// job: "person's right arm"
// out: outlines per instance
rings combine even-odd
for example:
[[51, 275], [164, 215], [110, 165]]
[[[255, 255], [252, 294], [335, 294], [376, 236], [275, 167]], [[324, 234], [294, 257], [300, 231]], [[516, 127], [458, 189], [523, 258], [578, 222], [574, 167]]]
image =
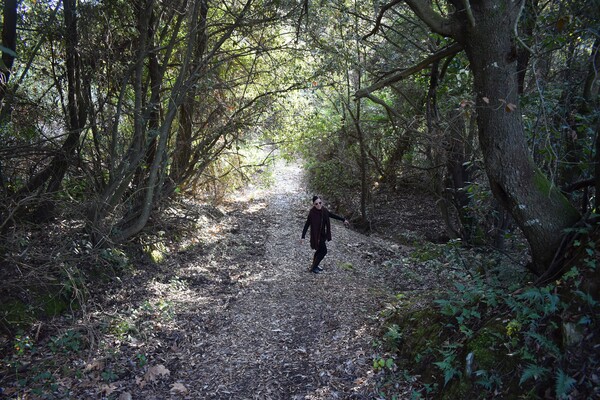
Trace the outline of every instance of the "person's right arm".
[[301, 238], [304, 239], [308, 229], [310, 225], [310, 217], [307, 217], [306, 223], [305, 223], [302, 234]]

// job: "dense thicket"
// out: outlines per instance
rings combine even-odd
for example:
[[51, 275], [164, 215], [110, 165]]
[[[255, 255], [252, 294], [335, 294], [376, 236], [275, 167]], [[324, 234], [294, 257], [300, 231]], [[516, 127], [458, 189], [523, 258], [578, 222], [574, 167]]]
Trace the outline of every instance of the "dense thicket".
[[5, 233], [22, 221], [46, 221], [56, 216], [56, 202], [69, 196], [80, 208], [93, 243], [125, 240], [140, 231], [145, 225], [153, 208], [176, 191], [185, 191], [201, 183], [218, 178], [210, 168], [221, 155], [234, 154], [248, 136], [256, 133], [269, 117], [274, 94], [294, 88], [295, 82], [279, 67], [285, 60], [282, 52], [294, 39], [293, 31], [286, 31], [285, 22], [293, 8], [279, 3], [232, 2], [216, 3], [198, 0], [164, 4], [152, 1], [125, 2], [113, 1], [99, 3], [68, 1], [62, 3], [26, 2], [5, 4], [5, 57], [2, 87], [2, 228]]
[[[0, 329], [12, 334], [25, 323], [64, 309], [70, 304], [84, 301], [88, 277], [114, 273], [125, 265], [130, 256], [121, 250], [126, 245], [147, 247], [148, 235], [157, 235], [155, 227], [148, 224], [154, 214], [183, 199], [182, 195], [217, 201], [252, 175], [274, 148], [264, 141], [264, 134], [280, 126], [281, 96], [306, 84], [305, 73], [297, 64], [302, 48], [298, 41], [297, 20], [301, 7], [293, 2], [217, 1], [85, 1], [4, 1], [0, 72], [0, 250], [1, 254]], [[259, 152], [248, 151], [258, 146]]]

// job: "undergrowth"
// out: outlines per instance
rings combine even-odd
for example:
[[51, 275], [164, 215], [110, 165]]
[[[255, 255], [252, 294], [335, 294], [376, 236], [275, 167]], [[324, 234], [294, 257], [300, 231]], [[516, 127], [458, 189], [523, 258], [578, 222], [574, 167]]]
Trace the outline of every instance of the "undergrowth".
[[[4, 284], [0, 289], [0, 398], [73, 398], [71, 392], [73, 384], [91, 376], [98, 386], [107, 385], [121, 377], [140, 373], [148, 362], [144, 353], [135, 354], [135, 360], [125, 366], [118, 362], [119, 350], [110, 341], [119, 342], [133, 337], [140, 341], [155, 331], [154, 324], [144, 324], [146, 320], [167, 324], [173, 317], [173, 305], [170, 301], [161, 299], [144, 302], [140, 307], [101, 317], [93, 317], [97, 299], [112, 287], [121, 285], [122, 279], [132, 279], [142, 268], [152, 268], [170, 254], [171, 249], [187, 246], [194, 247], [194, 243], [189, 244], [181, 239], [188, 237], [187, 231], [195, 231], [198, 223], [219, 219], [212, 207], [175, 207], [171, 205], [154, 223], [153, 229], [142, 232], [135, 241], [121, 246], [106, 244], [94, 246], [82, 228], [82, 224], [75, 221], [56, 221], [37, 226], [17, 226], [10, 234], [2, 236], [0, 279]], [[109, 354], [96, 364], [84, 362], [96, 353]], [[181, 288], [186, 282], [172, 278], [167, 284]], [[191, 237], [197, 243], [198, 237]]]
[[[600, 379], [597, 373], [600, 363], [598, 352], [600, 303], [590, 290], [590, 281], [597, 281], [598, 256], [592, 227], [588, 227], [582, 239], [573, 241], [574, 253], [581, 255], [572, 261], [560, 279], [543, 286], [533, 286], [524, 269], [517, 269], [492, 252], [484, 254], [462, 248], [452, 243], [429, 252], [419, 248], [412, 262], [436, 262], [452, 276], [453, 288], [445, 294], [429, 300], [418, 309], [401, 294], [397, 296], [397, 301], [382, 313], [383, 321], [382, 340], [377, 345], [380, 356], [375, 357], [372, 368], [382, 375], [380, 399], [398, 399], [407, 397], [397, 389], [411, 387], [410, 398], [461, 399], [530, 399], [543, 398], [566, 399], [587, 399], [600, 397]], [[435, 261], [431, 254], [439, 256]]]

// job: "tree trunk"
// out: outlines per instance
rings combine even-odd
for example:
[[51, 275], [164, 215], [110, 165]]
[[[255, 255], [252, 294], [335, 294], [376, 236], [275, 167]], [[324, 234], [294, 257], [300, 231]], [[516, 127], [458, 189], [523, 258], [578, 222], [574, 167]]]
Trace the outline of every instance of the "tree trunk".
[[[6, 123], [9, 119], [12, 106], [5, 101], [6, 94], [8, 89], [7, 86], [15, 56], [8, 51], [16, 52], [16, 36], [17, 14], [17, 0], [5, 0], [4, 4], [3, 15], [2, 46], [6, 49], [2, 49], [2, 61], [4, 65], [0, 69], [0, 123]], [[2, 169], [2, 165], [0, 162], [0, 187], [4, 192], [6, 189], [5, 184], [5, 180]]]
[[63, 152], [55, 158], [56, 167], [46, 190], [50, 193], [57, 192], [68, 169], [70, 159], [79, 143], [80, 135], [85, 123], [86, 110], [83, 101], [83, 97], [81, 91], [81, 80], [78, 44], [77, 11], [75, 0], [64, 0], [64, 6], [66, 33], [66, 60], [68, 107], [68, 120], [67, 125], [69, 132], [68, 136], [63, 147]]
[[466, 139], [468, 135], [466, 131], [467, 128], [463, 117], [458, 111], [454, 110], [450, 114], [448, 119], [450, 123], [448, 130], [447, 139], [448, 143], [446, 161], [447, 174], [446, 178], [447, 182], [445, 186], [446, 195], [443, 197], [449, 197], [456, 210], [459, 222], [459, 233], [461, 238], [465, 243], [469, 243], [473, 237], [476, 220], [468, 209], [470, 202], [470, 198], [467, 193], [467, 186], [470, 181], [470, 175], [466, 163], [470, 158], [470, 154], [467, 153]]
[[[368, 230], [370, 230], [369, 216], [367, 214], [367, 200], [369, 188], [368, 189], [367, 171], [368, 155], [363, 131], [361, 125], [361, 99], [359, 99], [355, 102], [356, 107], [354, 116], [348, 104], [348, 109], [349, 113], [354, 123], [358, 140], [360, 156], [359, 160], [360, 174], [361, 188], [360, 205], [361, 217], [365, 224]], [[362, 73], [359, 67], [354, 73], [356, 73], [356, 86], [359, 90], [361, 86]], [[360, 59], [360, 52], [357, 51], [358, 55]]]
[[434, 11], [430, 3], [417, 0], [405, 0], [414, 13], [436, 33], [453, 38], [462, 45], [469, 59], [474, 79], [479, 137], [487, 175], [495, 197], [510, 213], [523, 232], [530, 246], [533, 260], [531, 270], [540, 275], [549, 267], [559, 246], [565, 230], [581, 218], [578, 212], [559, 191], [536, 167], [528, 152], [524, 129], [518, 105], [518, 92], [517, 55], [515, 27], [526, 0], [482, 0], [476, 1], [448, 0], [453, 11], [447, 19]]
[[[16, 37], [17, 15], [17, 0], [5, 0], [3, 10], [2, 46], [6, 49], [2, 49], [2, 59], [3, 65], [0, 71], [1, 78], [0, 81], [0, 104], [2, 104], [1, 108], [3, 111], [6, 106], [3, 102], [6, 92], [7, 81], [8, 82], [15, 57], [13, 56], [16, 52]], [[11, 55], [10, 51], [14, 52]]]
[[[81, 81], [78, 48], [77, 12], [75, 0], [65, 0], [64, 4], [66, 72], [67, 78], [67, 92], [68, 101], [67, 110], [68, 114], [66, 123], [68, 134], [58, 153], [52, 160], [49, 165], [33, 177], [29, 181], [17, 194], [21, 196], [32, 192], [47, 184], [45, 192], [50, 194], [58, 191], [70, 164], [71, 159], [79, 143], [81, 132], [85, 124], [86, 109], [81, 91]], [[33, 218], [39, 221], [45, 220], [51, 216], [55, 203], [47, 199], [35, 210]]]
[[[527, 45], [531, 42], [531, 37], [532, 37], [538, 12], [538, 0], [531, 0], [526, 2], [521, 16], [522, 28], [520, 31], [521, 36], [528, 42]], [[529, 49], [521, 46], [517, 50], [517, 69], [519, 94], [524, 93], [525, 85], [525, 79], [527, 74], [527, 70], [531, 54]]]
[[360, 124], [360, 117], [361, 109], [359, 100], [356, 106], [356, 114], [355, 125], [359, 141], [360, 155], [360, 172], [361, 188], [360, 207], [362, 219], [368, 224], [369, 218], [367, 211], [367, 200], [369, 188], [368, 189], [367, 172], [367, 166], [368, 160], [366, 148], [366, 144], [364, 138], [364, 133]]
[[[181, 183], [189, 166], [193, 152], [192, 148], [193, 136], [193, 127], [197, 89], [193, 89], [189, 91], [179, 111], [179, 124], [175, 147], [170, 178], [176, 186]], [[200, 0], [198, 5], [195, 9], [192, 18], [192, 23], [195, 27], [196, 35], [193, 37], [196, 42], [194, 60], [191, 65], [191, 70], [194, 71], [200, 65], [205, 54], [207, 44], [206, 23], [208, 12], [208, 5], [207, 0]]]
[[482, 1], [472, 6], [475, 24], [463, 21], [464, 32], [462, 36], [466, 53], [470, 61], [474, 77], [479, 135], [479, 139], [484, 158], [486, 170], [494, 195], [511, 214], [529, 242], [533, 260], [532, 270], [539, 275], [549, 266], [560, 243], [563, 232], [580, 218], [579, 214], [552, 183], [537, 169], [529, 155], [519, 106], [516, 62], [516, 52], [513, 27], [520, 11], [513, 2]]

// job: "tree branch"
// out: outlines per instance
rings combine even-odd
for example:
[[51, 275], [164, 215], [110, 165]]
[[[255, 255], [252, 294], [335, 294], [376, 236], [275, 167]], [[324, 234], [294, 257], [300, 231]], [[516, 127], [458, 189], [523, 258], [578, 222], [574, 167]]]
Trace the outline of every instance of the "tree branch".
[[421, 0], [405, 0], [406, 4], [410, 7], [417, 16], [420, 19], [434, 32], [447, 37], [453, 36], [453, 31], [451, 22], [434, 11], [428, 3]]
[[455, 43], [447, 47], [428, 57], [416, 65], [412, 67], [403, 70], [398, 73], [380, 81], [370, 86], [360, 90], [355, 93], [355, 98], [360, 98], [368, 96], [372, 92], [390, 85], [426, 68], [434, 62], [449, 56], [454, 55], [463, 50], [462, 45]]
[[594, 186], [595, 182], [595, 178], [591, 178], [579, 181], [578, 181], [567, 186], [561, 189], [564, 193], [571, 193], [584, 188]]
[[364, 40], [370, 36], [374, 35], [378, 31], [381, 24], [382, 19], [385, 12], [395, 5], [404, 1], [405, 0], [393, 0], [393, 1], [387, 4], [383, 5], [380, 9], [375, 22], [375, 25], [371, 31], [362, 38], [362, 40]]
[[473, 27], [475, 26], [475, 21], [473, 13], [470, 5], [469, 0], [462, 0], [464, 5], [465, 9], [470, 25]]

